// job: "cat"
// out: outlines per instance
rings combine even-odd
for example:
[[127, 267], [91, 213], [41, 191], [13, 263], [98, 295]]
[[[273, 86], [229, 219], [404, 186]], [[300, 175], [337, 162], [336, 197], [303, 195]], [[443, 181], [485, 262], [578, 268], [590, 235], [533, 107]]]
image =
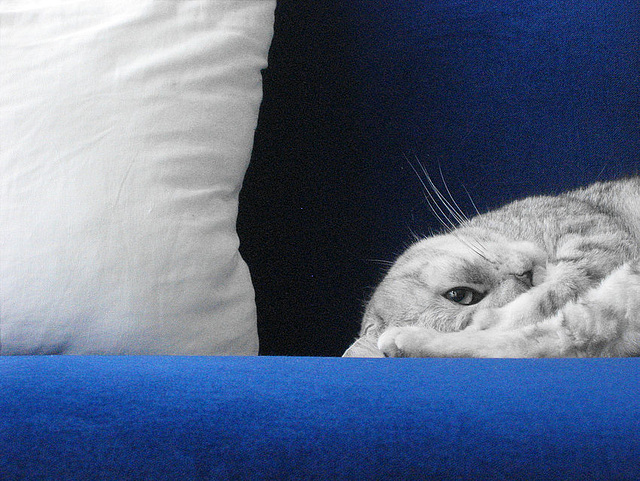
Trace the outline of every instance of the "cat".
[[[432, 197], [456, 216], [458, 224], [445, 233], [418, 240], [396, 260], [366, 305], [359, 337], [345, 353], [346, 357], [616, 357], [640, 355], [640, 177], [635, 176], [591, 185], [556, 196], [534, 196], [515, 201], [495, 210], [469, 219], [462, 217], [459, 208], [436, 190]], [[444, 215], [443, 206], [433, 213]]]

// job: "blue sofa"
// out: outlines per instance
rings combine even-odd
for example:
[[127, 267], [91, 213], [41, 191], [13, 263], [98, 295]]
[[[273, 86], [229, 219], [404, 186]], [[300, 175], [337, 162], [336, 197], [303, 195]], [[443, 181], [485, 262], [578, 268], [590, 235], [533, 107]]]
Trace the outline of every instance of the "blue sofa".
[[61, 357], [9, 357], [0, 361], [0, 472], [5, 480], [43, 479], [230, 480], [393, 480], [453, 479], [476, 480], [541, 480], [556, 479], [631, 480], [640, 478], [640, 436], [640, 367], [636, 360], [397, 360], [282, 357]]
[[386, 480], [461, 479], [465, 480], [640, 479], [640, 363], [634, 359], [585, 360], [337, 359], [355, 338], [363, 302], [383, 272], [376, 259], [391, 260], [402, 250], [413, 231], [426, 234], [437, 227], [405, 157], [416, 158], [439, 177], [440, 169], [454, 196], [468, 209], [467, 190], [481, 209], [489, 209], [519, 196], [558, 191], [593, 180], [634, 173], [640, 164], [640, 40], [640, 12], [635, 1], [447, 1], [281, 0], [278, 6], [252, 160], [241, 195], [238, 223], [242, 254], [251, 269], [258, 311], [261, 357], [175, 356], [20, 356], [0, 358], [0, 480], [162, 479], [265, 480]]

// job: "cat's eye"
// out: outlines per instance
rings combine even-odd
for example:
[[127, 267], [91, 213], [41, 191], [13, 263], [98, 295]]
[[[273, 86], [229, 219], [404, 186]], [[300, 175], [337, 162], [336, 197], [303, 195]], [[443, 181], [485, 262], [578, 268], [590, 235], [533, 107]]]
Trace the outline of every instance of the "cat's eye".
[[457, 287], [447, 291], [443, 296], [448, 300], [457, 304], [464, 305], [466, 306], [475, 304], [479, 302], [483, 299], [484, 296], [485, 295], [475, 290], [467, 287]]

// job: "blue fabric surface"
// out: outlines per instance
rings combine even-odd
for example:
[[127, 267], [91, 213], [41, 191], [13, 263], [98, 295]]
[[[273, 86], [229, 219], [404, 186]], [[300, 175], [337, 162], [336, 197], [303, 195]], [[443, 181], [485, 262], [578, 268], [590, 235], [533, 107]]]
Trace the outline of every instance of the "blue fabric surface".
[[0, 470], [3, 479], [344, 479], [348, 480], [389, 479], [588, 479], [603, 480], [640, 478], [640, 360], [482, 360], [286, 358], [80, 357], [18, 357], [0, 359]]

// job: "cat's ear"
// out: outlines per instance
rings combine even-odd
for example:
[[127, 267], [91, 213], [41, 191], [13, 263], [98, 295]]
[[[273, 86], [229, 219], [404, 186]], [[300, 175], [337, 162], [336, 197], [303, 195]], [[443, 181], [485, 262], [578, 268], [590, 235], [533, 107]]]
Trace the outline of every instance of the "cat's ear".
[[377, 337], [377, 333], [375, 331], [377, 330], [375, 324], [370, 320], [372, 319], [367, 319], [367, 317], [365, 317], [363, 324], [361, 327], [360, 333], [360, 337]]

